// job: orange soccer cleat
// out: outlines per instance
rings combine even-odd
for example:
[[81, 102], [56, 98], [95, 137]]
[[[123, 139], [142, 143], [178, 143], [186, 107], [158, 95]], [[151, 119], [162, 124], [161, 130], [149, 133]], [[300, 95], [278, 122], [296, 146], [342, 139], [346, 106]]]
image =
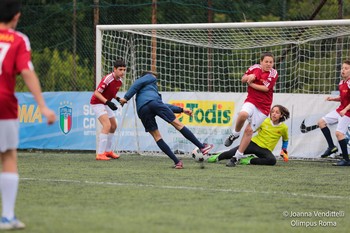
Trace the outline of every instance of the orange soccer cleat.
[[106, 154], [107, 153], [100, 153], [102, 154], [97, 154], [96, 156], [96, 160], [110, 160], [109, 156], [108, 158]]
[[120, 156], [112, 151], [108, 152], [105, 152], [105, 155], [110, 158], [114, 159], [118, 159]]

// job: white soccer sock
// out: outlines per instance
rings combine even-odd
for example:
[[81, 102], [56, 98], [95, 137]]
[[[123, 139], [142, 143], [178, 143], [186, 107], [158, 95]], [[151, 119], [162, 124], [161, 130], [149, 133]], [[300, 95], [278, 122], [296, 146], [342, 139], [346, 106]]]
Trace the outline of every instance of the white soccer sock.
[[4, 172], [0, 174], [0, 187], [2, 199], [2, 217], [6, 217], [8, 219], [13, 219], [15, 215], [14, 211], [18, 187], [19, 179], [19, 175], [16, 173], [12, 173]]
[[108, 139], [108, 135], [106, 134], [102, 134], [102, 132], [99, 136], [99, 141], [98, 154], [101, 154], [105, 152], [106, 150], [107, 143]]
[[112, 147], [114, 135], [113, 133], [109, 133], [108, 136], [107, 140], [106, 149], [107, 152], [112, 151]]
[[244, 158], [244, 153], [239, 152], [239, 150], [237, 150], [234, 156], [237, 160], [241, 160], [239, 159]]
[[240, 136], [240, 132], [235, 132], [237, 131], [233, 130], [232, 133], [235, 137]]

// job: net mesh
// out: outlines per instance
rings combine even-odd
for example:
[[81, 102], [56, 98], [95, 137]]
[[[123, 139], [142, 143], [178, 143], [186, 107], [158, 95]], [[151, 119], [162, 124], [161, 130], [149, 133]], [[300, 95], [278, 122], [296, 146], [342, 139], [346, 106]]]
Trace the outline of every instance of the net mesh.
[[[156, 28], [152, 25], [137, 25], [142, 27], [127, 28], [123, 25], [119, 27], [116, 25], [101, 29], [101, 40], [96, 42], [101, 44], [97, 54], [101, 58], [101, 62], [97, 64], [97, 68], [101, 73], [101, 77], [110, 72], [116, 58], [122, 58], [126, 61], [128, 69], [127, 75], [121, 91], [126, 91], [137, 77], [145, 70], [153, 70], [159, 73], [158, 80], [159, 90], [163, 92], [224, 92], [246, 93], [246, 85], [241, 83], [241, 78], [245, 71], [252, 65], [259, 62], [262, 53], [268, 51], [275, 55], [275, 67], [280, 75], [275, 87], [274, 93], [328, 94], [336, 90], [340, 79], [340, 71], [342, 62], [350, 57], [350, 20], [343, 20], [341, 25], [325, 21], [325, 24], [309, 25], [305, 24], [301, 26], [290, 25], [273, 27], [265, 23], [254, 27], [244, 27], [245, 23], [233, 24], [206, 24], [204, 29], [190, 25], [183, 25], [175, 27], [171, 24]], [[135, 151], [141, 154], [147, 154], [158, 155], [159, 151], [149, 151], [138, 144], [138, 134], [144, 131], [140, 122], [136, 118], [134, 129], [127, 129], [135, 133]], [[116, 149], [119, 149], [122, 142], [123, 121], [118, 125]], [[173, 150], [178, 151], [186, 151], [185, 156], [189, 155], [183, 143], [179, 143]], [[227, 137], [226, 133], [222, 138]]]
[[[123, 57], [131, 69], [132, 80], [136, 78], [142, 71], [154, 69], [159, 73], [159, 86], [161, 91], [175, 91], [184, 92], [188, 91], [211, 92], [245, 92], [247, 87], [240, 82], [242, 75], [251, 64], [258, 63], [261, 53], [267, 51], [272, 52], [275, 56], [275, 67], [280, 74], [275, 93], [329, 93], [337, 88], [341, 62], [349, 56], [350, 25], [291, 26], [281, 27], [244, 27], [222, 28], [216, 28], [214, 23], [211, 28], [199, 29], [186, 29], [186, 24], [180, 29], [176, 28], [154, 29], [150, 28], [130, 30], [102, 30], [102, 74], [110, 72], [114, 60], [118, 57]], [[128, 89], [129, 83], [123, 87]]]

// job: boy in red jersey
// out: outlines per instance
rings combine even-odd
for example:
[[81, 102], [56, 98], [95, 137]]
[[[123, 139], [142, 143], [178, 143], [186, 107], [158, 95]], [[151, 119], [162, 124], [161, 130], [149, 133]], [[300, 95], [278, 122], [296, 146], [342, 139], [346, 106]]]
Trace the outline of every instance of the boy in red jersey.
[[230, 159], [226, 166], [230, 167], [234, 167], [239, 160], [243, 157], [243, 153], [249, 145], [254, 131], [256, 131], [263, 121], [268, 117], [273, 99], [273, 90], [278, 77], [277, 70], [273, 69], [274, 61], [273, 53], [267, 52], [262, 54], [260, 60], [260, 64], [256, 64], [250, 67], [245, 73], [242, 78], [242, 83], [247, 83], [248, 87], [248, 95], [244, 103], [236, 121], [235, 129], [231, 135], [225, 140], [225, 146], [229, 146], [240, 136], [240, 132], [246, 120], [248, 120], [248, 124], [245, 129], [240, 145], [234, 156]]
[[0, 176], [0, 187], [2, 199], [2, 216], [0, 224], [0, 230], [20, 229], [26, 227], [23, 223], [17, 219], [14, 212], [19, 180], [17, 165], [17, 148], [19, 141], [18, 104], [15, 94], [16, 75], [20, 74], [28, 88], [34, 97], [42, 114], [46, 117], [49, 124], [55, 123], [56, 117], [55, 113], [47, 107], [41, 93], [40, 83], [31, 63], [31, 52], [29, 40], [26, 35], [15, 31], [18, 22], [20, 17], [20, 9], [21, 5], [19, 0], [1, 0], [0, 3], [0, 110], [0, 151], [2, 166], [2, 170]]
[[337, 124], [336, 132], [335, 133], [342, 152], [343, 159], [332, 165], [339, 166], [350, 166], [349, 157], [347, 147], [347, 141], [345, 136], [348, 129], [348, 125], [350, 125], [350, 59], [343, 62], [341, 70], [341, 79], [338, 87], [340, 93], [338, 97], [327, 97], [325, 101], [336, 101], [340, 102], [340, 106], [335, 110], [331, 111], [319, 120], [318, 125], [322, 132], [325, 137], [328, 144], [328, 148], [321, 157], [324, 158], [338, 151], [338, 148], [334, 144], [331, 136], [330, 131], [327, 125]]
[[117, 93], [122, 85], [122, 79], [125, 74], [126, 70], [126, 66], [123, 60], [116, 60], [114, 66], [113, 72], [103, 77], [97, 88], [91, 98], [90, 103], [95, 114], [102, 126], [101, 132], [99, 136], [97, 156], [96, 154], [96, 160], [110, 160], [110, 158], [117, 159], [119, 158], [119, 155], [115, 154], [112, 149], [112, 146], [114, 134], [117, 128], [117, 124], [114, 113], [113, 111], [117, 110], [117, 107], [111, 100], [115, 98]]

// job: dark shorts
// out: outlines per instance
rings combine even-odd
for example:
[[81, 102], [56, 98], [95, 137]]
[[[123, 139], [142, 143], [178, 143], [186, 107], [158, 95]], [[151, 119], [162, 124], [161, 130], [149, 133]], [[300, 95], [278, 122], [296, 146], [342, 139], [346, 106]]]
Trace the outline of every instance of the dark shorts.
[[170, 108], [160, 100], [156, 100], [149, 102], [145, 105], [138, 111], [138, 115], [144, 127], [146, 132], [157, 130], [158, 128], [155, 117], [158, 116], [164, 120], [169, 123], [174, 121], [176, 118], [174, 114]]

